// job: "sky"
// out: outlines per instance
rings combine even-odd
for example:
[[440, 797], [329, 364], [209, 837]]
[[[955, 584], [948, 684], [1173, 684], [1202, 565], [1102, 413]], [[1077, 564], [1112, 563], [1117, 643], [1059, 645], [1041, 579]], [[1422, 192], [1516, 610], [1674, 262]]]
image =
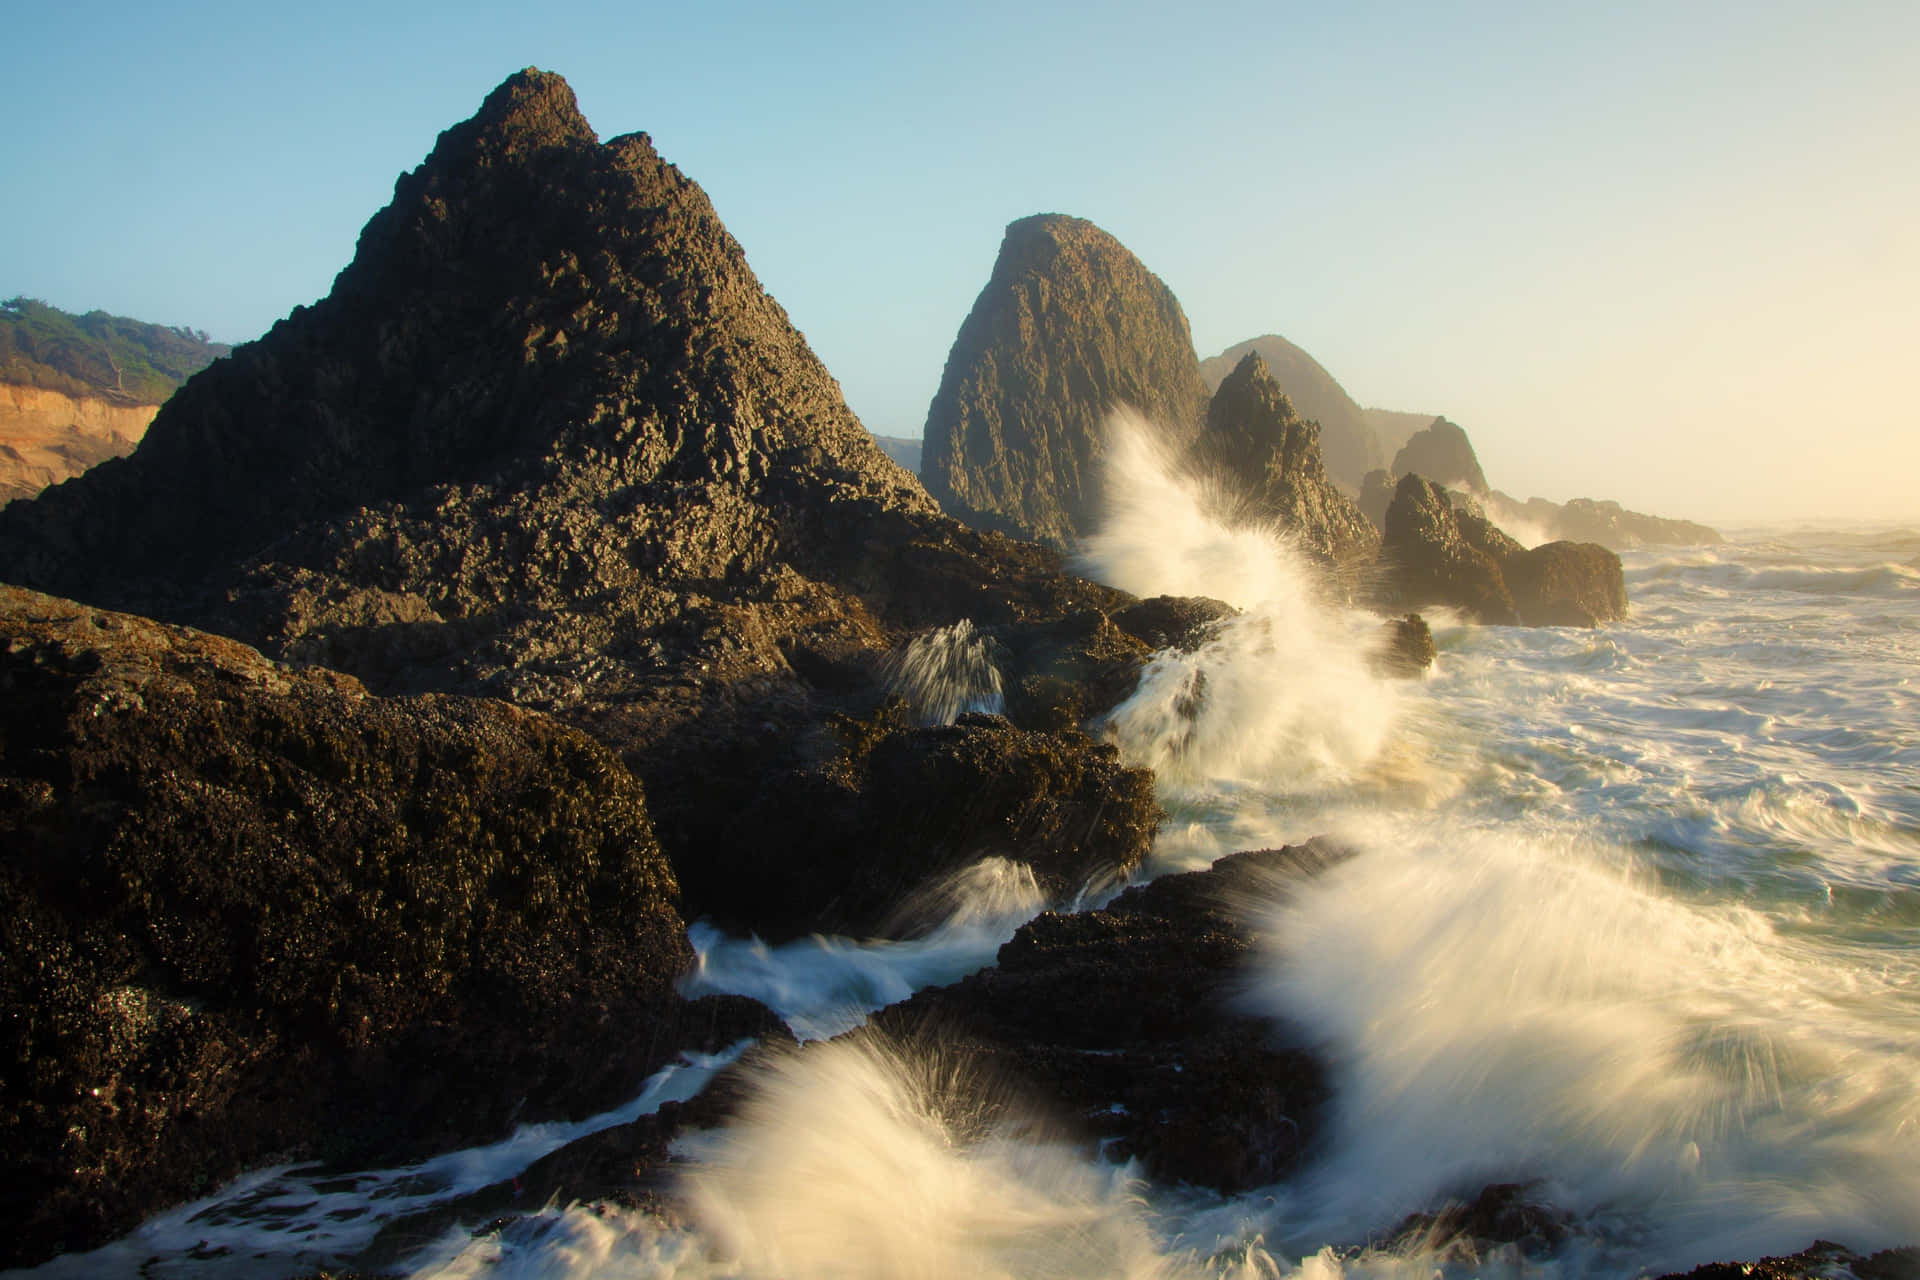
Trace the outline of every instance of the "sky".
[[1830, 518], [1920, 521], [1920, 5], [1911, 0], [1577, 5], [1264, 3], [969, 4], [337, 3], [306, 5], [0, 0], [10, 66], [0, 81], [0, 292], [250, 339], [293, 308], [322, 297], [396, 180], [509, 73], [528, 64], [564, 74], [601, 138], [640, 130], [705, 190], [755, 267], [876, 433], [918, 436], [956, 330], [986, 281], [1006, 223], [1042, 210], [1088, 217], [1125, 243], [1182, 300], [1200, 356], [1272, 331], [1310, 351], [1362, 405], [1443, 414], [1467, 428], [1492, 484], [1516, 496], [1611, 498], [1652, 513], [1739, 524]]

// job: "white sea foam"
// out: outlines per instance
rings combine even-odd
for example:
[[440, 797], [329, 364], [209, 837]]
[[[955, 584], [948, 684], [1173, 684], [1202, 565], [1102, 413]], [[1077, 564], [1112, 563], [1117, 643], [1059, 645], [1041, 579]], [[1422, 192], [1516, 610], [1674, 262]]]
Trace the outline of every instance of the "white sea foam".
[[697, 964], [680, 989], [689, 997], [719, 992], [749, 995], [773, 1008], [802, 1040], [827, 1038], [859, 1026], [870, 1012], [903, 999], [921, 987], [953, 981], [990, 963], [1000, 945], [1044, 906], [1044, 898], [1029, 868], [1002, 858], [986, 858], [924, 889], [916, 902], [938, 922], [922, 936], [903, 940], [862, 941], [818, 935], [773, 947], [755, 938], [734, 938], [702, 921], [689, 929]]
[[1000, 713], [1003, 702], [1002, 678], [994, 659], [992, 641], [977, 632], [971, 621], [966, 619], [919, 634], [883, 662], [883, 676], [890, 691], [904, 698], [927, 724], [949, 724], [966, 712]]
[[1319, 579], [1282, 530], [1232, 523], [1220, 499], [1176, 468], [1154, 445], [1155, 436], [1138, 418], [1121, 412], [1110, 423], [1106, 487], [1110, 514], [1084, 548], [1080, 567], [1092, 577], [1142, 596], [1171, 593], [1216, 597], [1242, 609], [1197, 650], [1156, 654], [1131, 697], [1109, 715], [1103, 730], [1130, 762], [1152, 766], [1163, 788], [1207, 789], [1252, 779], [1279, 789], [1348, 780], [1383, 751], [1398, 702], [1392, 684], [1373, 673], [1370, 661], [1386, 635], [1376, 618], [1352, 616], [1325, 597]]
[[1616, 1216], [1644, 1234], [1642, 1263], [1661, 1265], [1799, 1249], [1817, 1233], [1866, 1249], [1920, 1238], [1920, 1108], [1914, 1065], [1920, 1058], [1920, 956], [1893, 956], [1862, 966], [1860, 956], [1787, 935], [1764, 914], [1731, 902], [1678, 900], [1615, 851], [1567, 840], [1554, 847], [1487, 832], [1434, 834], [1383, 824], [1366, 854], [1304, 887], [1273, 915], [1257, 1004], [1322, 1035], [1339, 1084], [1331, 1156], [1289, 1194], [1287, 1233], [1349, 1239], [1450, 1194], [1470, 1196], [1487, 1182], [1543, 1179], [1558, 1202], [1591, 1217]]

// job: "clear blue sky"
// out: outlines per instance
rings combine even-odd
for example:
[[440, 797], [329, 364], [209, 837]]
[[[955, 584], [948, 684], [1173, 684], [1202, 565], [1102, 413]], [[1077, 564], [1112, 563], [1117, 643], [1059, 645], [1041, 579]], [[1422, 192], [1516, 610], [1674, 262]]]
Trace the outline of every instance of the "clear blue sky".
[[197, 327], [240, 341], [324, 292], [395, 179], [509, 72], [530, 64], [565, 74], [602, 137], [640, 129], [708, 192], [769, 290], [787, 307], [874, 431], [917, 435], [954, 333], [986, 277], [1006, 222], [1044, 209], [1087, 216], [1118, 236], [1177, 292], [1203, 356], [1262, 332], [1279, 332], [1312, 352], [1365, 405], [1444, 413], [1469, 428], [1493, 483], [1520, 495], [1615, 497], [1641, 509], [1715, 519], [1837, 514], [1920, 520], [1920, 3], [1359, 4], [863, 5], [672, 4], [141, 4], [0, 0], [10, 59], [0, 96], [8, 126], [0, 146], [0, 292]]

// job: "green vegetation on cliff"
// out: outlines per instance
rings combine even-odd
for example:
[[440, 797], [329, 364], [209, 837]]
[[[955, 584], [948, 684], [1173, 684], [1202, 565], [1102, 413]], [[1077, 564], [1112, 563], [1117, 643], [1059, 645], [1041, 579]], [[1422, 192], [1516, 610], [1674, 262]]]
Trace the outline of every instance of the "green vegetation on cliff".
[[229, 351], [229, 345], [211, 342], [204, 331], [148, 323], [96, 310], [77, 316], [35, 299], [16, 297], [0, 303], [0, 382], [36, 387], [77, 396], [96, 396], [131, 404], [162, 404], [186, 379]]

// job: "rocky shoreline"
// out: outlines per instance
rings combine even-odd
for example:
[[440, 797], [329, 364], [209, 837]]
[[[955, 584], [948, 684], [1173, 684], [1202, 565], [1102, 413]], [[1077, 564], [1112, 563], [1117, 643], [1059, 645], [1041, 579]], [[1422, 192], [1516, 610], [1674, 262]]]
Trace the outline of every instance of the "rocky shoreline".
[[[1380, 531], [1325, 476], [1318, 435], [1252, 354], [1208, 398], [1173, 294], [1097, 227], [1051, 214], [1015, 223], [936, 398], [919, 481], [881, 452], [693, 183], [636, 134], [600, 142], [557, 75], [517, 73], [398, 183], [329, 296], [195, 377], [161, 410], [137, 452], [0, 512], [0, 880], [1, 1267], [95, 1246], [249, 1168], [282, 1161], [398, 1162], [609, 1108], [681, 1051], [792, 1041], [779, 1017], [744, 996], [685, 998], [690, 918], [766, 937], [913, 935], [913, 895], [986, 856], [1019, 861], [1048, 903], [981, 972], [881, 1011], [858, 1036], [939, 1040], [1053, 1111], [1087, 1148], [1137, 1158], [1152, 1178], [1233, 1192], [1281, 1181], [1312, 1156], [1331, 1086], [1315, 1048], [1229, 999], [1252, 940], [1233, 905], [1257, 887], [1268, 896], [1346, 856], [1326, 842], [1240, 853], [1074, 912], [1136, 873], [1163, 818], [1151, 777], [1096, 734], [1158, 649], [1199, 646], [1232, 608], [1212, 599], [1136, 598], [1066, 572], [1062, 552], [1091, 527], [1109, 399], [1159, 414], [1188, 469], [1240, 487], [1248, 519], [1287, 528], [1330, 577], [1381, 612], [1380, 667], [1417, 678], [1435, 652], [1421, 609], [1442, 606], [1483, 622], [1592, 627], [1626, 613], [1619, 559], [1599, 546], [1558, 543], [1528, 551], [1418, 475], [1400, 480]], [[658, 1204], [677, 1132], [723, 1124], [754, 1088], [744, 1066], [698, 1097], [566, 1146], [500, 1186], [436, 1211], [446, 1221], [489, 1221], [536, 1193]], [[1115, 376], [1042, 424], [1038, 402], [1088, 381], [1088, 356]], [[391, 1237], [361, 1261], [394, 1265]]]

